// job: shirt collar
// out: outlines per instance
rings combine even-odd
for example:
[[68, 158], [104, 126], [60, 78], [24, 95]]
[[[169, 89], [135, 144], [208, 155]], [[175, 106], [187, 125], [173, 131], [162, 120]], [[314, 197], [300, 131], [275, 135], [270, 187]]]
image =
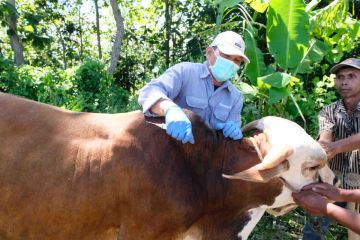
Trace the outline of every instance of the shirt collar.
[[[338, 112], [342, 112], [347, 113], [344, 103], [342, 99], [339, 99], [337, 103], [336, 109]], [[360, 112], [360, 102], [357, 104], [356, 111]]]
[[347, 113], [346, 110], [345, 106], [342, 99], [338, 100], [337, 104], [336, 109], [338, 112], [342, 112]]
[[208, 64], [206, 60], [203, 64], [202, 73], [201, 71], [200, 77], [203, 79], [205, 79], [210, 76], [211, 78], [211, 76], [210, 72], [208, 68]]

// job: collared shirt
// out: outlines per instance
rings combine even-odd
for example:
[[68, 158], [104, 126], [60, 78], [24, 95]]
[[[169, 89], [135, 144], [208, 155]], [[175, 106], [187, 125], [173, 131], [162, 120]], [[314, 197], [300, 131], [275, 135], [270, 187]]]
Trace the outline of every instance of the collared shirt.
[[[319, 133], [327, 131], [332, 133], [333, 141], [343, 139], [360, 132], [360, 103], [358, 103], [357, 108], [353, 114], [348, 114], [342, 100], [339, 100], [325, 107], [319, 114]], [[330, 167], [341, 181], [342, 183], [342, 188], [349, 189], [355, 189], [360, 188], [360, 161], [359, 148], [350, 152], [340, 153], [334, 156], [334, 157], [329, 163]]]
[[198, 114], [211, 128], [215, 128], [216, 123], [222, 123], [228, 121], [235, 121], [241, 124], [240, 118], [240, 114], [243, 104], [243, 97], [239, 90], [228, 80], [215, 90], [211, 75], [208, 69], [207, 63], [196, 63], [184, 62], [175, 65], [167, 70], [162, 75], [145, 85], [142, 89], [139, 96], [139, 102], [142, 106], [144, 114], [148, 116], [157, 116], [150, 112], [150, 108], [160, 99], [168, 99], [172, 101], [182, 108], [188, 109]]

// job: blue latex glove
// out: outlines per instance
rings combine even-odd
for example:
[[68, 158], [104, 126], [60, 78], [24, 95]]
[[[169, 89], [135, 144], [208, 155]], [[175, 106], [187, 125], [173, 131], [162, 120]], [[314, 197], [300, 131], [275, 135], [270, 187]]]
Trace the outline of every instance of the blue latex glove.
[[242, 138], [243, 136], [243, 135], [240, 128], [240, 124], [237, 122], [231, 121], [227, 121], [229, 122], [221, 123], [217, 123], [215, 127], [218, 130], [222, 129], [223, 133], [225, 137], [229, 137], [233, 139], [234, 140], [238, 140]]
[[176, 106], [170, 106], [166, 111], [165, 116], [166, 130], [167, 134], [180, 141], [184, 144], [188, 142], [194, 144], [194, 138], [192, 132], [192, 128], [190, 120], [187, 117], [180, 107]]

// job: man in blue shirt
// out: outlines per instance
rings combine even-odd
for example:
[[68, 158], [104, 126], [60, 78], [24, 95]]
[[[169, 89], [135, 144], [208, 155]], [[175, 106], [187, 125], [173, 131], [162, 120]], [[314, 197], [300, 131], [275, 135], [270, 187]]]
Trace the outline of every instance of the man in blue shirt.
[[244, 55], [245, 47], [245, 43], [240, 35], [231, 31], [226, 31], [217, 35], [212, 43], [206, 49], [206, 57], [207, 61], [204, 64], [185, 62], [177, 64], [165, 71], [162, 75], [148, 83], [141, 91], [139, 97], [139, 102], [142, 106], [144, 114], [148, 116], [165, 116], [166, 130], [169, 135], [185, 144], [186, 142], [195, 143], [192, 131], [191, 123], [181, 108], [188, 109], [196, 113], [207, 123], [209, 127], [216, 129], [222, 129], [225, 136], [237, 140], [242, 138], [240, 113], [243, 105], [243, 97], [241, 93], [229, 80], [234, 77], [239, 69], [242, 62], [249, 63], [249, 59]]

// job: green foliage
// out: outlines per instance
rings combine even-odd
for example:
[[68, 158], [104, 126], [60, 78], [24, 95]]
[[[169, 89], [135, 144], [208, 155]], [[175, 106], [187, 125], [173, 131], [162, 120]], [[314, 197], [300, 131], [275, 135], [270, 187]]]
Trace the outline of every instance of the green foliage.
[[86, 61], [76, 70], [74, 78], [74, 82], [75, 86], [79, 92], [86, 94], [87, 93], [91, 93], [98, 94], [100, 93], [100, 89], [103, 84], [107, 85], [109, 81], [110, 75], [105, 72], [103, 64], [95, 60], [90, 59]]
[[335, 0], [323, 8], [317, 9], [310, 12], [311, 21], [310, 28], [311, 35], [315, 38], [320, 39], [327, 45], [330, 47], [331, 51], [326, 56], [327, 60], [331, 62], [339, 62], [345, 52], [349, 52], [359, 42], [360, 36], [360, 22], [352, 17], [348, 10], [349, 10], [349, 1], [345, 0]]
[[0, 0], [0, 22], [2, 26], [5, 26], [7, 21], [7, 18], [10, 17], [15, 17], [17, 18], [19, 14], [18, 13], [15, 7], [7, 1], [5, 0]]
[[251, 60], [251, 61], [248, 65], [245, 72], [247, 76], [250, 80], [252, 84], [256, 86], [257, 84], [257, 78], [265, 75], [267, 70], [266, 66], [264, 62], [264, 56], [260, 49], [257, 46], [256, 40], [254, 35], [250, 30], [246, 29], [245, 29], [244, 33], [244, 37], [246, 44], [246, 56], [248, 56]]
[[[334, 80], [332, 77], [324, 76], [320, 78], [317, 77], [312, 79], [311, 84], [314, 86], [311, 92], [305, 90], [303, 85], [295, 90], [294, 94], [299, 105], [303, 112], [308, 124], [307, 132], [314, 137], [316, 137], [318, 133], [318, 115], [319, 111], [329, 104], [337, 99], [338, 97], [334, 89]], [[294, 120], [299, 115], [295, 112], [293, 112]]]
[[310, 46], [306, 54], [298, 66], [293, 72], [294, 76], [298, 73], [302, 74], [311, 73], [315, 69], [313, 68], [319, 67], [320, 64], [322, 60], [328, 53], [331, 49], [330, 46], [327, 45], [323, 42], [317, 39], [314, 38], [310, 40]]
[[283, 0], [271, 0], [267, 18], [267, 40], [270, 52], [274, 55], [276, 62], [281, 68], [285, 70], [296, 67], [300, 62], [304, 55], [309, 45], [309, 35], [308, 28], [309, 18], [305, 10], [305, 6], [302, 0], [289, 0], [286, 5]]
[[[281, 116], [300, 123], [313, 137], [317, 135], [317, 115], [320, 109], [336, 99], [332, 77], [326, 76], [330, 66], [346, 57], [360, 57], [360, 2], [352, 0], [335, 0], [331, 1], [309, 0], [290, 0], [285, 3], [281, 0], [194, 0], [167, 1], [169, 8], [169, 15], [164, 23], [165, 2], [158, 0], [151, 1], [147, 6], [143, 6], [144, 0], [120, 0], [120, 6], [126, 25], [118, 66], [113, 76], [107, 74], [105, 64], [109, 59], [115, 26], [112, 14], [108, 14], [109, 6], [107, 2], [100, 3], [101, 36], [104, 60], [94, 60], [97, 56], [96, 36], [93, 21], [89, 16], [94, 14], [93, 10], [84, 10], [85, 2], [76, 0], [63, 1], [27, 0], [18, 0], [16, 8], [9, 6], [6, 0], [0, 0], [0, 21], [3, 26], [7, 26], [7, 18], [12, 15], [18, 18], [18, 31], [24, 46], [24, 53], [27, 64], [17, 69], [9, 59], [13, 57], [5, 27], [0, 30], [0, 90], [77, 111], [108, 112], [122, 112], [140, 109], [137, 99], [138, 90], [148, 81], [157, 76], [167, 68], [166, 63], [172, 64], [182, 61], [204, 62], [204, 50], [215, 34], [221, 30], [232, 30], [243, 34], [246, 45], [246, 54], [251, 61], [234, 83], [245, 93], [245, 100], [242, 116], [244, 123], [269, 115]], [[251, 239], [297, 239], [301, 236], [303, 212], [297, 212], [277, 219], [267, 215], [261, 220]], [[343, 229], [335, 228], [334, 239], [341, 239]]]
[[[348, 10], [348, 1], [342, 0], [336, 0], [327, 5], [319, 5], [320, 1], [312, 1], [306, 6], [302, 0], [295, 0], [289, 1], [285, 4], [279, 0], [271, 0], [269, 1], [247, 1], [257, 12], [253, 15], [253, 19], [249, 19], [250, 13], [245, 12], [246, 7], [240, 7], [238, 13], [244, 16], [244, 36], [247, 47], [246, 53], [251, 61], [245, 70], [246, 77], [243, 81], [248, 81], [254, 86], [250, 87], [243, 84], [237, 86], [246, 93], [247, 101], [251, 106], [244, 105], [244, 122], [251, 121], [251, 117], [258, 118], [267, 115], [276, 115], [295, 120], [314, 134], [317, 127], [317, 113], [325, 104], [329, 104], [336, 97], [332, 90], [327, 88], [324, 92], [329, 92], [329, 95], [319, 95], [317, 84], [321, 84], [323, 80], [319, 81], [332, 64], [336, 62], [360, 40], [359, 27], [360, 22], [352, 17]], [[260, 3], [265, 9], [268, 2], [267, 12], [259, 17]], [[267, 41], [265, 45], [262, 41], [265, 37]], [[256, 18], [262, 22], [255, 22]], [[324, 77], [324, 81], [330, 78]]]
[[15, 88], [16, 85], [18, 80], [18, 74], [17, 74], [15, 66], [11, 61], [4, 58], [0, 57], [0, 91], [8, 92], [14, 88]]
[[113, 76], [115, 79], [116, 83], [124, 89], [130, 92], [135, 90], [137, 85], [141, 83], [141, 80], [146, 78], [146, 75], [142, 66], [141, 68], [138, 61], [138, 56], [132, 55], [125, 57], [120, 57], [118, 66]]
[[63, 70], [59, 69], [33, 67], [28, 65], [21, 66], [20, 68], [15, 68], [13, 63], [3, 58], [0, 58], [0, 90], [31, 99], [77, 111], [100, 112], [122, 112], [128, 110], [127, 102], [128, 104], [129, 93], [115, 84], [113, 77], [106, 72], [104, 65], [95, 60], [91, 60], [85, 61], [83, 65], [76, 69]]
[[255, 11], [262, 13], [264, 13], [267, 8], [268, 8], [270, 0], [245, 0], [245, 2], [249, 4]]
[[64, 106], [68, 100], [68, 93], [71, 86], [72, 86], [64, 71], [60, 70], [53, 70], [50, 68], [38, 68], [27, 65], [25, 65], [17, 69], [12, 62], [3, 58], [0, 58], [0, 88], [2, 91], [25, 97], [34, 100], [48, 103], [59, 106]]
[[124, 107], [125, 109], [128, 99], [128, 92], [115, 85], [113, 77], [105, 70], [105, 65], [96, 60], [88, 59], [75, 71], [74, 79], [73, 81], [75, 89], [74, 92], [75, 104], [70, 107], [79, 111], [98, 112], [120, 112]]
[[[265, 213], [249, 237], [249, 240], [292, 240], [302, 239], [303, 235], [303, 229], [305, 222], [310, 216], [306, 214], [299, 208], [298, 208], [282, 216], [274, 217], [266, 213]], [[329, 231], [324, 234], [323, 238], [326, 240], [341, 240], [346, 239], [347, 233], [347, 229], [334, 223], [329, 227]]]

